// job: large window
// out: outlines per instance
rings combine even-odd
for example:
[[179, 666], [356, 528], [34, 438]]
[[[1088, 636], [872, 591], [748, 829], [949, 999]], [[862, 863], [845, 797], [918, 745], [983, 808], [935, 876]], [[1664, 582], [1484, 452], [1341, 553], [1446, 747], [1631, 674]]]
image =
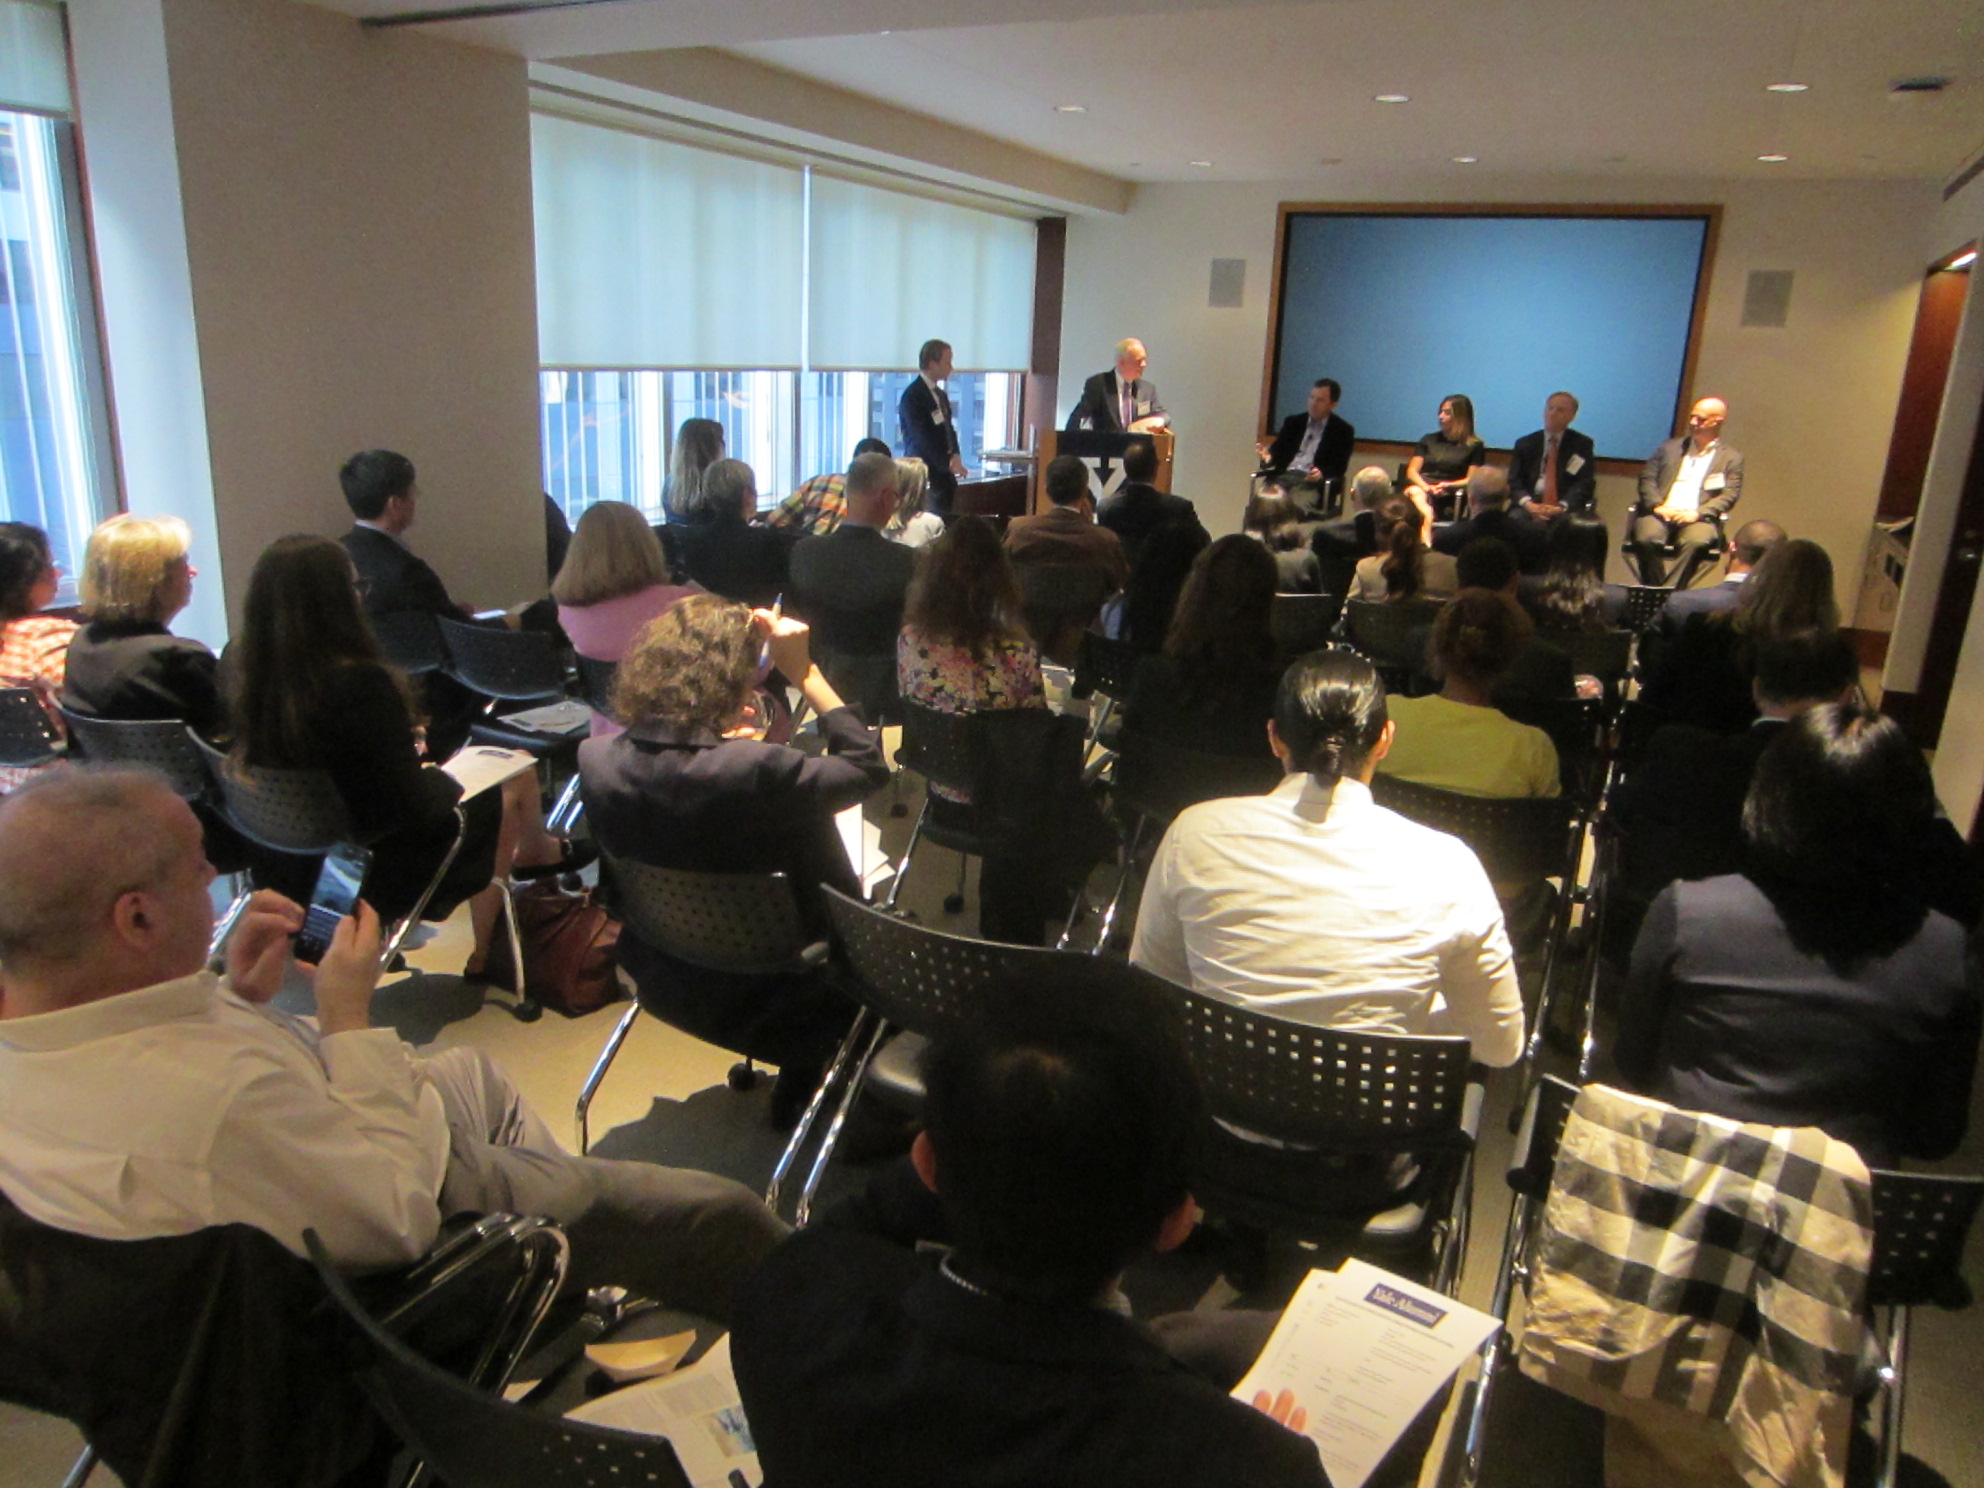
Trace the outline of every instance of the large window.
[[1030, 339], [1034, 222], [837, 178], [806, 165], [739, 157], [592, 122], [540, 112], [533, 120], [545, 487], [572, 517], [600, 498], [629, 501], [659, 519], [671, 439], [684, 418], [711, 418], [723, 424], [729, 455], [753, 465], [765, 508], [810, 476], [845, 468], [856, 442], [873, 436], [899, 449], [897, 407], [922, 340], [934, 334], [952, 342], [957, 368], [947, 383], [966, 465], [978, 469], [986, 451], [1018, 442], [1022, 377]]

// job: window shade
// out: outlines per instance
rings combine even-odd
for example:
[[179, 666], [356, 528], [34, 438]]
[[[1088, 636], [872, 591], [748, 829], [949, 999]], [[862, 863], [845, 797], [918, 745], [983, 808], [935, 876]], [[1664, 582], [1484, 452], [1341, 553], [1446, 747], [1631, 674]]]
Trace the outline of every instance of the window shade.
[[810, 364], [821, 369], [887, 369], [913, 367], [920, 344], [933, 337], [951, 342], [958, 370], [1025, 370], [1029, 362], [1037, 229], [1032, 222], [840, 180], [814, 172], [810, 264]]
[[800, 171], [537, 113], [532, 120], [540, 358], [546, 367], [785, 369], [798, 367], [801, 354], [803, 207]]
[[71, 109], [62, 13], [58, 7], [33, 0], [0, 0], [0, 110], [15, 110], [67, 116]]

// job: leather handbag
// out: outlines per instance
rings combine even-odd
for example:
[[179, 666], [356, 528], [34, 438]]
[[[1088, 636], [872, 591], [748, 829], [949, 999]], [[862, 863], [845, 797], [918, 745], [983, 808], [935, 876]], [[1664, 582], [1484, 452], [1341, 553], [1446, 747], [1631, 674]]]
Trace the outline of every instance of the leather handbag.
[[[512, 891], [525, 966], [521, 992], [529, 999], [570, 1017], [581, 1016], [622, 997], [612, 953], [622, 928], [597, 901], [595, 890], [573, 893], [547, 879]], [[517, 979], [511, 967], [508, 937], [498, 932], [490, 949], [486, 975], [489, 981], [517, 987]]]

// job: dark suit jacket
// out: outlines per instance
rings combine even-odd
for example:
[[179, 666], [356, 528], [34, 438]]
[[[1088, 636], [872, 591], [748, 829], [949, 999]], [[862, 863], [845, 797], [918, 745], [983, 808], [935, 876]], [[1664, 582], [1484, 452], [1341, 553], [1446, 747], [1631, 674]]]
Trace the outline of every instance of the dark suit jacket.
[[950, 468], [951, 457], [961, 454], [953, 407], [945, 389], [934, 389], [919, 374], [905, 389], [899, 402], [899, 429], [904, 456], [922, 459], [929, 471], [929, 509], [948, 515], [957, 480]]
[[[1113, 369], [1087, 378], [1080, 399], [1072, 410], [1065, 426], [1066, 432], [1081, 428], [1081, 421], [1087, 419], [1093, 430], [1107, 432], [1126, 432], [1119, 410], [1119, 385], [1117, 373]], [[1139, 379], [1131, 386], [1136, 418], [1162, 415], [1166, 412], [1154, 386], [1148, 379]]]
[[412, 611], [428, 613], [460, 621], [472, 620], [472, 614], [451, 599], [438, 575], [428, 564], [387, 533], [356, 525], [340, 539], [350, 555], [357, 573], [361, 598], [368, 615], [385, 615]]
[[1154, 487], [1140, 483], [1125, 482], [1115, 493], [1104, 501], [1097, 517], [1098, 524], [1116, 533], [1130, 564], [1134, 567], [1146, 539], [1162, 524], [1173, 520], [1195, 531], [1209, 541], [1193, 503], [1184, 497], [1159, 491]]
[[1128, 577], [1128, 565], [1122, 543], [1114, 532], [1091, 521], [1077, 505], [1055, 507], [1043, 513], [1014, 518], [1009, 524], [1003, 544], [1013, 563], [1095, 564], [1107, 572], [1109, 591], [1121, 588]]
[[[1699, 509], [1703, 518], [1727, 512], [1741, 497], [1744, 463], [1742, 453], [1719, 441], [1710, 460]], [[1638, 498], [1632, 513], [1635, 517], [1648, 514], [1664, 501], [1682, 465], [1687, 439], [1678, 437], [1662, 443], [1646, 462], [1639, 477]], [[1706, 489], [1718, 476], [1724, 481], [1723, 489], [1718, 492]]]
[[683, 566], [689, 578], [711, 592], [754, 607], [770, 607], [787, 586], [789, 560], [796, 534], [748, 523], [733, 517], [696, 521], [680, 527]]
[[1634, 1088], [1687, 1110], [1782, 1126], [1817, 1126], [1857, 1148], [1871, 1165], [1891, 1165], [1899, 1155], [1945, 1157], [1959, 1145], [1966, 1125], [1980, 1030], [1979, 991], [1967, 973], [1963, 928], [1934, 911], [1907, 945], [1843, 972], [1795, 945], [1778, 908], [1748, 876], [1671, 884], [1654, 902], [1640, 931], [1620, 1012], [1616, 1061]]
[[[1559, 440], [1557, 454], [1559, 502], [1571, 511], [1588, 511], [1593, 507], [1596, 483], [1595, 447], [1591, 438], [1573, 428], [1565, 430]], [[1542, 464], [1547, 438], [1546, 431], [1538, 430], [1519, 439], [1514, 445], [1508, 475], [1513, 501], [1541, 499]], [[1576, 457], [1582, 462], [1574, 474], [1564, 468]]]
[[1733, 611], [1741, 596], [1746, 578], [1726, 578], [1719, 583], [1695, 589], [1674, 591], [1663, 603], [1657, 617], [1657, 624], [1662, 634], [1670, 639], [1678, 635], [1692, 617]]
[[1487, 511], [1435, 528], [1433, 550], [1457, 556], [1469, 543], [1480, 538], [1494, 538], [1507, 543], [1515, 550], [1521, 571], [1525, 573], [1540, 572], [1546, 563], [1547, 527], [1514, 510]]
[[1144, 1327], [1104, 1307], [1021, 1304], [967, 1289], [939, 1273], [936, 1256], [916, 1251], [918, 1241], [944, 1239], [941, 1217], [903, 1163], [878, 1174], [867, 1193], [836, 1208], [779, 1248], [740, 1289], [731, 1337], [737, 1379], [768, 1480], [794, 1488], [854, 1488], [883, 1483], [911, 1488], [1008, 1488], [1107, 1483], [1120, 1488], [1237, 1488], [1266, 1484], [1320, 1488], [1328, 1482], [1312, 1442], [1277, 1425], [1170, 1357]]
[[[1328, 417], [1317, 447], [1315, 464], [1324, 479], [1336, 482], [1338, 491], [1344, 489], [1348, 465], [1352, 457], [1355, 440], [1354, 426], [1333, 412]], [[1309, 414], [1305, 411], [1291, 416], [1284, 421], [1261, 468], [1265, 470], [1289, 471], [1306, 434]], [[1307, 478], [1305, 470], [1291, 472], [1298, 477]]]
[[875, 528], [844, 522], [829, 534], [805, 537], [793, 550], [790, 565], [790, 609], [813, 627], [818, 644], [847, 655], [887, 655], [893, 667], [897, 637], [902, 627], [906, 593], [915, 569], [914, 551], [890, 540]]
[[164, 626], [147, 622], [98, 621], [85, 625], [71, 638], [60, 701], [80, 714], [119, 721], [182, 720], [205, 739], [218, 740], [226, 733], [226, 712], [217, 681], [217, 658], [197, 640], [172, 636]]

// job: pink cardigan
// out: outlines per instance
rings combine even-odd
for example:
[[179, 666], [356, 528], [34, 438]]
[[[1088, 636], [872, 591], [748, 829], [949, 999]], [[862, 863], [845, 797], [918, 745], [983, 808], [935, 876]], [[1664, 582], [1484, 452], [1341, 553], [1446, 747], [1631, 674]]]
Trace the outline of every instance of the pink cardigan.
[[[640, 629], [685, 597], [703, 592], [697, 585], [678, 586], [660, 584], [585, 606], [558, 606], [558, 620], [575, 649], [583, 657], [616, 662], [623, 658]], [[620, 726], [595, 712], [591, 732], [595, 738], [620, 733]]]

